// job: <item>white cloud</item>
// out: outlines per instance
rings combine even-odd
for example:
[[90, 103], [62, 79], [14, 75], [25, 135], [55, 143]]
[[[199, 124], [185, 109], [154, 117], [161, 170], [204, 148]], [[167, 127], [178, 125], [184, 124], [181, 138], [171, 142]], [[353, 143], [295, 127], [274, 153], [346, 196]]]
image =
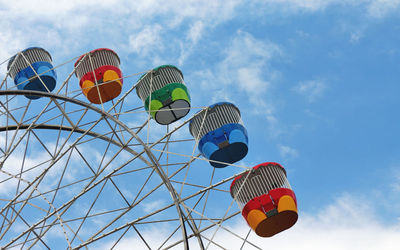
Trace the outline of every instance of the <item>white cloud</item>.
[[333, 0], [272, 0], [268, 3], [275, 4], [285, 5], [286, 8], [290, 10], [302, 9], [310, 11], [316, 11], [321, 10], [325, 8], [330, 4], [337, 1]]
[[165, 201], [163, 200], [155, 200], [151, 202], [143, 202], [140, 204], [143, 208], [143, 210], [145, 213], [149, 213], [153, 212], [158, 209], [164, 206], [165, 205]]
[[[299, 204], [299, 218], [297, 223], [293, 227], [270, 238], [262, 238], [257, 236], [252, 232], [249, 237], [249, 241], [262, 248], [288, 250], [296, 249], [297, 250], [350, 250], [354, 249], [373, 250], [397, 250], [400, 243], [400, 221], [393, 221], [391, 225], [387, 225], [381, 222], [377, 217], [378, 214], [373, 205], [373, 201], [363, 200], [354, 195], [344, 194], [325, 207], [321, 207], [314, 213], [304, 213], [301, 209], [301, 201]], [[220, 228], [213, 240], [227, 249], [238, 249], [242, 246], [243, 241], [230, 233]], [[237, 216], [235, 221], [231, 221], [229, 225], [226, 223], [222, 224], [244, 238], [248, 232], [249, 228], [242, 217]], [[167, 231], [158, 228], [154, 228], [150, 230], [153, 237], [148, 237], [150, 244], [155, 246], [168, 236]], [[138, 237], [126, 237], [117, 247], [117, 249], [130, 249], [133, 244], [143, 244]], [[216, 228], [214, 228], [205, 234], [210, 239]], [[193, 241], [190, 249], [199, 249], [197, 244]], [[243, 249], [256, 249], [247, 243]], [[211, 244], [209, 249], [220, 249]], [[149, 236], [149, 231], [145, 230], [144, 235]], [[205, 244], [209, 243], [204, 239]]]
[[279, 147], [278, 147], [281, 157], [285, 159], [283, 160], [286, 160], [298, 157], [298, 155], [299, 155], [297, 150], [288, 146], [284, 145], [279, 145]]
[[[125, 53], [133, 50], [143, 56], [147, 56], [147, 52], [155, 47], [167, 51], [179, 49], [179, 42], [183, 38], [174, 36], [179, 28], [187, 29], [187, 39], [194, 43], [200, 39], [204, 29], [214, 26], [233, 17], [239, 1], [201, 3], [193, 0], [189, 1], [176, 0], [166, 3], [154, 0], [150, 1], [138, 1], [133, 4], [129, 1], [123, 0], [91, 1], [68, 1], [64, 0], [53, 2], [43, 0], [10, 2], [1, 0], [0, 23], [2, 30], [0, 34], [0, 55], [2, 59], [9, 57], [18, 51], [30, 46], [40, 46], [44, 47], [58, 56], [62, 55], [72, 58], [71, 51], [79, 51], [77, 55], [84, 52], [83, 48], [98, 46], [116, 48]], [[161, 37], [161, 31], [169, 34], [168, 38]], [[185, 57], [191, 52], [190, 50], [185, 52]], [[159, 48], [160, 45], [166, 45], [165, 47]]]
[[355, 43], [357, 43], [361, 38], [363, 34], [359, 31], [355, 31], [351, 33], [350, 38], [350, 42]]
[[307, 80], [309, 81], [304, 81], [297, 84], [292, 90], [303, 96], [310, 102], [314, 102], [318, 99], [322, 97], [322, 96], [326, 90], [327, 87], [325, 82], [321, 80]]
[[257, 98], [259, 93], [264, 93], [270, 84], [270, 83], [262, 79], [261, 74], [261, 70], [260, 68], [256, 68], [242, 67], [243, 68], [239, 68], [237, 72], [238, 82], [243, 83], [240, 85], [240, 89], [247, 92], [249, 95], [253, 95]]
[[[147, 56], [151, 49], [157, 48], [158, 52], [179, 51], [176, 58], [169, 58], [168, 61], [176, 61], [181, 66], [193, 52], [193, 47], [202, 38], [203, 34], [220, 24], [232, 19], [241, 12], [244, 7], [253, 13], [265, 16], [265, 9], [276, 14], [276, 11], [289, 13], [323, 11], [331, 6], [362, 8], [366, 9], [365, 13], [373, 17], [383, 18], [397, 10], [400, 4], [400, 0], [311, 0], [307, 1], [299, 0], [281, 0], [259, 1], [250, 3], [238, 0], [226, 2], [214, 1], [209, 1], [205, 4], [197, 1], [172, 0], [167, 3], [155, 0], [147, 1], [138, 1], [133, 5], [130, 1], [124, 0], [90, 1], [65, 0], [50, 2], [45, 0], [27, 1], [10, 1], [0, 0], [1, 6], [0, 13], [2, 17], [0, 21], [0, 59], [6, 59], [18, 51], [30, 46], [41, 46], [47, 49], [57, 58], [64, 57], [71, 58], [85, 52], [88, 47], [98, 46], [114, 48], [118, 48], [118, 52], [127, 53], [134, 51], [143, 56]], [[152, 63], [163, 62], [160, 58], [160, 53], [154, 53]], [[187, 37], [176, 37], [175, 33], [181, 29]], [[354, 33], [350, 40], [355, 41], [360, 38], [360, 34]], [[253, 69], [254, 78], [260, 78], [257, 72]], [[261, 86], [256, 80], [252, 85]]]
[[281, 128], [280, 122], [275, 115], [271, 114], [267, 114], [265, 117], [267, 121], [268, 127], [270, 134], [276, 137], [277, 136], [283, 133], [282, 126]]
[[186, 41], [184, 42], [180, 42], [180, 56], [178, 60], [178, 64], [179, 66], [183, 65], [188, 56], [192, 53], [195, 47], [203, 35], [205, 29], [205, 25], [203, 21], [196, 21], [196, 22], [192, 24], [187, 32], [186, 37]]
[[395, 172], [395, 179], [393, 183], [392, 182], [391, 186], [393, 189], [393, 191], [400, 193], [400, 172], [399, 170], [396, 174]]
[[[19, 50], [20, 50], [23, 45], [24, 41], [17, 39], [15, 39], [15, 34], [19, 32], [17, 32], [5, 29], [6, 30], [0, 30], [0, 59], [0, 63], [3, 63], [3, 60], [9, 59], [13, 54]], [[6, 68], [4, 63], [4, 67], [2, 64], [1, 66], [0, 71], [1, 75], [6, 73]]]
[[271, 0], [267, 1], [261, 1], [253, 2], [253, 7], [255, 11], [260, 11], [260, 13], [277, 13], [294, 14], [307, 12], [309, 13], [325, 11], [329, 8], [335, 7], [348, 8], [356, 8], [359, 10], [364, 10], [365, 15], [372, 18], [383, 18], [389, 15], [394, 13], [399, 8], [400, 4], [400, 0]]
[[[0, 195], [6, 196], [14, 194], [20, 178], [23, 180], [20, 184], [19, 190], [28, 185], [27, 182], [32, 183], [45, 169], [49, 168], [52, 163], [52, 156], [41, 145], [32, 134], [29, 137], [29, 147], [25, 153], [25, 147], [28, 134], [8, 157], [6, 161], [1, 163], [3, 164], [1, 170], [5, 172], [0, 173]], [[83, 173], [85, 168], [81, 168], [82, 158], [74, 151], [69, 159], [65, 156], [57, 160], [57, 161], [46, 174], [46, 176], [38, 188], [40, 192], [45, 192], [52, 189], [56, 185], [59, 180], [58, 178], [63, 171], [65, 166], [69, 161], [68, 170], [63, 173], [63, 180], [72, 182], [76, 180], [77, 176]], [[81, 145], [79, 148], [82, 152], [92, 152], [86, 156], [86, 160], [95, 164], [99, 163], [103, 156], [98, 152]], [[54, 153], [55, 149], [55, 141], [48, 141], [44, 136], [40, 136], [40, 131], [38, 135], [45, 145], [49, 152]], [[0, 135], [0, 148], [5, 151], [5, 136]], [[60, 155], [70, 148], [71, 144], [68, 141], [60, 152]], [[59, 140], [60, 144], [67, 139], [60, 136]], [[11, 134], [8, 137], [8, 143], [10, 143]], [[111, 158], [108, 156], [104, 158], [106, 161]], [[22, 135], [23, 131], [15, 138]], [[16, 177], [10, 178], [10, 175]], [[54, 136], [50, 132], [49, 135]], [[3, 162], [3, 155], [1, 159]], [[24, 171], [24, 173], [19, 172]]]
[[[367, 250], [380, 249], [396, 249], [400, 243], [400, 238], [396, 237], [400, 232], [400, 223], [390, 226], [384, 224], [378, 220], [376, 216], [377, 211], [375, 211], [372, 204], [365, 200], [359, 199], [355, 196], [349, 195], [344, 195], [336, 200], [333, 204], [320, 209], [317, 214], [301, 214], [301, 207], [300, 210], [300, 216], [298, 224], [294, 226], [293, 230], [288, 231], [284, 234], [278, 236], [274, 244], [281, 245], [281, 249], [290, 249], [294, 241], [298, 250], [307, 249], [311, 250], [316, 249], [363, 249]], [[285, 242], [289, 238], [291, 242]]]
[[219, 90], [226, 92], [225, 96], [229, 96], [229, 93], [240, 92], [245, 93], [250, 102], [257, 105], [258, 107], [262, 106], [264, 102], [260, 97], [266, 93], [272, 82], [278, 77], [279, 73], [270, 66], [270, 61], [277, 57], [281, 56], [282, 52], [279, 46], [271, 42], [259, 40], [250, 34], [239, 30], [224, 52], [225, 58], [220, 61], [216, 66], [214, 71], [206, 70], [197, 73], [205, 80], [200, 83], [202, 88], [214, 91], [214, 96]]
[[187, 38], [185, 38], [193, 43], [197, 43], [201, 37], [204, 30], [204, 23], [201, 21], [197, 21], [193, 24], [192, 24], [187, 34]]
[[[151, 249], [156, 249], [163, 244], [169, 234], [170, 234], [171, 230], [167, 228], [159, 227], [149, 227], [149, 229], [140, 232], [142, 236], [147, 242], [150, 245]], [[131, 249], [148, 249], [144, 242], [138, 237], [125, 237], [116, 245], [114, 249], [118, 250]], [[102, 249], [110, 249], [116, 243], [113, 241], [108, 243], [104, 244]], [[179, 235], [180, 237], [179, 232], [172, 237], [171, 242], [177, 241], [177, 235]], [[182, 244], [176, 247], [171, 249], [182, 249]]]
[[157, 24], [153, 26], [147, 26], [138, 33], [133, 35], [129, 35], [129, 46], [131, 51], [141, 55], [144, 56], [148, 54], [149, 50], [160, 50], [160, 47], [162, 47], [162, 41], [160, 33], [161, 33], [162, 29], [163, 28], [159, 25]]
[[[374, 192], [377, 195], [382, 199], [382, 203], [388, 211], [392, 211], [393, 209], [398, 210], [400, 209], [400, 199], [398, 199], [400, 192], [400, 168], [399, 164], [396, 164], [391, 166], [387, 172], [387, 175], [389, 179], [388, 182], [387, 188], [383, 189], [382, 187]], [[400, 216], [399, 214], [399, 218], [400, 220]]]
[[[275, 105], [276, 101], [270, 102], [271, 95], [269, 91], [276, 83], [280, 76], [280, 72], [271, 65], [273, 61], [281, 59], [284, 55], [283, 51], [280, 46], [272, 42], [258, 39], [251, 34], [240, 30], [238, 30], [233, 38], [227, 42], [228, 46], [223, 52], [224, 57], [210, 69], [201, 70], [195, 73], [193, 78], [198, 79], [199, 84], [190, 88], [194, 94], [193, 100], [211, 100], [212, 102], [223, 101], [229, 101], [240, 105], [240, 101], [252, 104], [247, 106], [252, 114], [260, 115], [268, 120], [273, 120], [273, 124], [268, 122], [269, 130], [275, 135], [280, 133], [279, 122], [275, 112]], [[200, 96], [195, 96], [198, 92], [201, 96], [205, 91], [208, 97]], [[197, 86], [199, 86], [200, 91], [196, 91]], [[232, 98], [236, 95], [236, 99]], [[203, 101], [200, 105], [204, 105]]]
[[218, 66], [219, 70], [220, 82], [229, 85], [239, 86], [240, 91], [244, 91], [248, 96], [251, 101], [258, 103], [261, 100], [254, 100], [263, 95], [267, 91], [271, 84], [278, 74], [270, 65], [271, 60], [282, 55], [282, 51], [278, 45], [271, 42], [258, 40], [250, 34], [242, 31], [238, 31], [236, 36], [233, 40], [230, 47], [227, 48], [225, 52], [226, 57]]
[[382, 18], [399, 8], [400, 4], [400, 0], [373, 0], [372, 2], [371, 0], [367, 8], [368, 12], [370, 16], [378, 18]]

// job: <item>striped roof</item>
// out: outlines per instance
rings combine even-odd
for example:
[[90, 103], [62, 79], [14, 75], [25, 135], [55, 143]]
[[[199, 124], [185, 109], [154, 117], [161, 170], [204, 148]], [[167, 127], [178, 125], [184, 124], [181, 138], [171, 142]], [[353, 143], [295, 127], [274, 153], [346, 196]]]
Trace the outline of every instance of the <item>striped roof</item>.
[[235, 198], [240, 202], [246, 203], [251, 199], [267, 193], [272, 189], [281, 188], [286, 188], [291, 189], [290, 185], [287, 179], [286, 171], [280, 164], [273, 162], [266, 162], [258, 165], [246, 171], [238, 176], [233, 180], [231, 184], [230, 189], [231, 196]]
[[140, 99], [144, 102], [150, 95], [154, 91], [162, 88], [167, 85], [171, 83], [180, 83], [185, 84], [183, 79], [183, 75], [181, 71], [176, 67], [172, 65], [163, 65], [158, 67], [157, 67], [150, 71], [142, 75], [138, 81], [136, 87], [136, 92]]
[[[76, 68], [75, 74], [79, 79], [83, 77], [86, 73], [93, 71], [98, 68], [102, 66], [109, 65], [111, 65], [119, 68], [120, 63], [120, 59], [119, 57], [113, 50], [105, 48], [100, 48], [91, 51], [80, 56], [78, 60], [76, 61], [74, 65]], [[90, 57], [93, 60], [89, 60]], [[82, 62], [78, 65], [78, 64], [79, 62]], [[92, 65], [93, 62], [93, 67]]]
[[[7, 69], [9, 72], [12, 78], [14, 78], [19, 71], [26, 68], [31, 64], [37, 62], [43, 61], [51, 63], [52, 62], [52, 58], [49, 52], [48, 53], [45, 49], [38, 47], [29, 47], [20, 52], [24, 55], [24, 57], [20, 55], [18, 53], [11, 57], [7, 65]], [[29, 63], [24, 59], [26, 58], [29, 62]], [[13, 65], [12, 69], [11, 65]]]
[[[219, 102], [210, 106], [205, 110], [198, 111], [194, 118], [190, 121], [189, 126], [189, 130], [192, 136], [197, 139], [201, 139], [205, 134], [218, 128], [226, 124], [235, 123], [241, 123], [241, 118], [240, 111], [233, 103], [227, 102]], [[204, 124], [202, 126], [204, 115], [207, 111], [207, 115], [204, 120]]]

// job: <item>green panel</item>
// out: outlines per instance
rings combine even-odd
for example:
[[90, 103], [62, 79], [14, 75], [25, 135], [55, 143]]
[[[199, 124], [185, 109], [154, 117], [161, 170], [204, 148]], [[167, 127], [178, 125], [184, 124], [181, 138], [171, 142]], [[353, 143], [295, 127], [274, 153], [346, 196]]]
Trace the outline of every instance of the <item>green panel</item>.
[[186, 91], [184, 89], [180, 88], [177, 88], [173, 90], [171, 95], [172, 99], [172, 101], [179, 100], [185, 100], [190, 103], [190, 101]]
[[[162, 104], [159, 100], [152, 100], [151, 103], [151, 115], [153, 118], [154, 120], [155, 116], [155, 113], [161, 108], [162, 108], [163, 105]], [[147, 109], [145, 110], [148, 110], [148, 105], [147, 107], [146, 105]]]
[[[165, 101], [169, 99], [173, 101], [181, 99], [188, 101], [190, 104], [190, 97], [187, 88], [184, 84], [180, 83], [170, 83], [162, 88], [155, 91], [151, 93], [151, 101], [156, 100], [160, 102], [161, 104]], [[148, 110], [149, 100], [150, 96], [148, 98], [147, 96], [145, 103], [145, 108], [147, 112]]]

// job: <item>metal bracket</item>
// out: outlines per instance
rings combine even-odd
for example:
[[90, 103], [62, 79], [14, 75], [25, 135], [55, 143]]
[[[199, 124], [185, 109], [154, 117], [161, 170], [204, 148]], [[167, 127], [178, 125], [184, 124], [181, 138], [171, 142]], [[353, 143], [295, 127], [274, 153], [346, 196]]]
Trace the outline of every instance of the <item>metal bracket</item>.
[[278, 210], [275, 208], [273, 209], [265, 212], [265, 213], [268, 218], [278, 214]]
[[167, 99], [163, 101], [162, 102], [162, 103], [164, 107], [172, 103], [172, 99], [170, 98]]
[[218, 144], [218, 147], [221, 149], [226, 147], [229, 146], [229, 141], [227, 140], [224, 141]]

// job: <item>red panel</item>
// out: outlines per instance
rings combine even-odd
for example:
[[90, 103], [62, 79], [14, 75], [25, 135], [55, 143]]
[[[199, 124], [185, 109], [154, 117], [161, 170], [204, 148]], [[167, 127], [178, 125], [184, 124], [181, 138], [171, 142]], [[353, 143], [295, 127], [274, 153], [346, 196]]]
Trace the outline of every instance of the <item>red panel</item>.
[[275, 203], [277, 204], [280, 198], [285, 195], [291, 196], [294, 200], [297, 207], [297, 202], [295, 194], [293, 190], [285, 188], [278, 188], [276, 189], [270, 190], [269, 194], [273, 197]]
[[283, 188], [278, 188], [270, 191], [269, 194], [264, 194], [260, 196], [256, 197], [251, 200], [243, 207], [242, 214], [244, 218], [247, 218], [248, 213], [253, 209], [257, 209], [264, 212], [265, 211], [269, 211], [277, 207], [279, 200], [282, 196], [287, 195], [291, 196], [294, 200], [297, 207], [297, 203], [296, 198], [294, 193], [291, 189]]
[[[114, 70], [118, 75], [121, 79], [120, 78], [121, 83], [123, 83], [122, 74], [121, 70], [118, 68], [114, 66], [108, 65], [100, 67], [96, 69], [95, 70], [96, 78], [98, 81], [102, 79], [103, 79], [103, 74], [108, 70]], [[88, 72], [81, 78], [79, 83], [81, 87], [82, 85], [82, 84], [85, 80], [89, 80], [93, 82], [95, 82], [94, 75], [93, 77], [93, 72]]]

